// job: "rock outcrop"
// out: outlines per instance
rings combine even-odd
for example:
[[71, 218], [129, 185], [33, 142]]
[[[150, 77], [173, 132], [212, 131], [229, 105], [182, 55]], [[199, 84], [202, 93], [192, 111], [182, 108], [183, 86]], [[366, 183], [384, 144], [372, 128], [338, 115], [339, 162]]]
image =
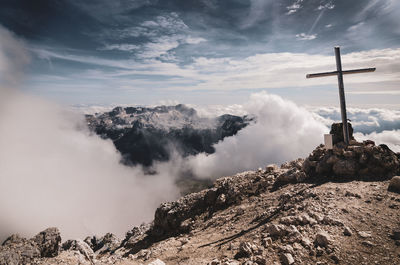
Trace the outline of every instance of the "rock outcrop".
[[21, 237], [18, 235], [13, 235], [6, 239], [3, 243], [0, 248], [0, 264], [9, 265], [29, 264], [38, 258], [46, 258], [58, 256], [61, 240], [60, 233], [57, 228], [48, 228], [29, 240]]
[[[343, 127], [343, 123], [333, 123], [331, 127], [330, 134], [334, 135], [333, 136], [333, 144], [335, 145], [341, 142], [344, 142]], [[354, 140], [353, 133], [353, 129], [351, 123], [348, 123], [349, 135], [349, 140]]]
[[339, 145], [335, 145], [332, 150], [326, 150], [322, 144], [316, 148], [304, 162], [303, 169], [307, 176], [320, 179], [327, 177], [352, 180], [356, 179], [367, 180], [380, 179], [385, 180], [399, 173], [400, 160], [397, 154], [392, 151], [385, 145], [376, 146], [373, 141], [365, 141], [361, 143], [352, 140], [349, 146]]

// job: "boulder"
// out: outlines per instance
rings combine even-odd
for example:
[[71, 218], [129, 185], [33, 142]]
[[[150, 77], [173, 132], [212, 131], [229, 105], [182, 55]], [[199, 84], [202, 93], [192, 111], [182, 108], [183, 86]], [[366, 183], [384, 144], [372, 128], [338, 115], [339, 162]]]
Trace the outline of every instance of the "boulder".
[[281, 258], [282, 264], [287, 265], [289, 265], [294, 264], [295, 260], [294, 262], [293, 256], [289, 253], [283, 253], [281, 256]]
[[347, 227], [344, 227], [343, 235], [344, 234], [346, 236], [352, 236], [352, 232], [350, 228], [346, 226]]
[[315, 240], [315, 242], [317, 246], [326, 247], [328, 246], [329, 242], [330, 241], [329, 236], [326, 232], [322, 231], [321, 231], [317, 233]]
[[111, 233], [108, 233], [102, 237], [94, 250], [97, 254], [102, 254], [115, 251], [121, 244], [121, 240]]
[[[334, 145], [341, 142], [344, 142], [343, 129], [343, 123], [333, 123], [331, 127], [330, 134], [334, 135], [333, 136], [333, 143]], [[353, 129], [351, 123], [348, 123], [349, 135], [349, 140], [354, 140], [353, 133]]]
[[11, 265], [28, 264], [33, 262], [35, 258], [40, 258], [41, 256], [40, 250], [37, 244], [31, 240], [21, 237], [18, 235], [12, 235], [4, 241], [0, 248], [0, 264]]
[[53, 227], [45, 230], [36, 235], [32, 240], [36, 243], [40, 251], [42, 257], [54, 257], [58, 255], [61, 241], [61, 237], [58, 228]]
[[266, 231], [273, 237], [279, 237], [285, 234], [285, 227], [286, 226], [282, 225], [271, 224], [266, 227]]
[[388, 189], [389, 191], [393, 191], [399, 193], [400, 193], [400, 176], [394, 176], [390, 181]]
[[249, 257], [253, 255], [256, 252], [257, 248], [256, 246], [248, 242], [241, 242], [239, 246], [239, 248], [238, 252], [235, 256], [236, 260], [238, 258]]
[[94, 258], [94, 253], [90, 246], [85, 242], [81, 240], [69, 240], [65, 242], [64, 242], [62, 246], [63, 250], [74, 250], [80, 252], [86, 259], [91, 260]]

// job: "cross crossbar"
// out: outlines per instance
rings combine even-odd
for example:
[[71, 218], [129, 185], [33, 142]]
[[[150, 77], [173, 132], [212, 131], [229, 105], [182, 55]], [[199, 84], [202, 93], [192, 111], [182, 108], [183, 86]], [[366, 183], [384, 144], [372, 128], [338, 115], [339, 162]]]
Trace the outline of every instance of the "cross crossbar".
[[343, 127], [344, 142], [349, 145], [349, 130], [347, 120], [346, 106], [345, 99], [344, 87], [343, 76], [345, 74], [354, 74], [359, 73], [374, 72], [377, 68], [370, 68], [350, 70], [343, 71], [342, 66], [340, 52], [340, 47], [334, 47], [335, 53], [337, 70], [335, 71], [322, 73], [308, 74], [307, 73], [306, 78], [311, 78], [331, 76], [337, 76], [338, 80], [339, 94], [340, 99], [341, 115]]
[[[362, 69], [348, 70], [342, 71], [342, 74], [353, 74], [362, 73], [373, 72], [377, 69], [375, 68], [366, 68]], [[312, 78], [330, 76], [335, 76], [340, 73], [337, 71], [331, 71], [333, 72], [328, 72], [311, 74], [307, 74], [306, 77], [307, 78]]]

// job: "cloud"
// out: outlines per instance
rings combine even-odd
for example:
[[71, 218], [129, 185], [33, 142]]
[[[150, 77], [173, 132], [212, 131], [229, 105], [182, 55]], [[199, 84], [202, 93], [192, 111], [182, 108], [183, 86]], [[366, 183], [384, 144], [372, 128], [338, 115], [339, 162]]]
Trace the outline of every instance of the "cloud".
[[131, 52], [136, 50], [140, 48], [140, 46], [131, 44], [109, 44], [111, 45], [106, 45], [98, 50], [113, 50], [126, 51]]
[[317, 34], [313, 34], [309, 35], [305, 33], [299, 33], [301, 34], [296, 34], [296, 38], [300, 40], [313, 40], [317, 38]]
[[6, 66], [1, 64], [2, 73], [8, 73], [12, 81], [6, 90], [3, 81], [0, 87], [1, 103], [0, 124], [0, 240], [13, 233], [18, 233], [25, 236], [31, 236], [49, 226], [56, 226], [60, 228], [64, 239], [79, 238], [93, 234], [101, 235], [107, 232], [112, 232], [121, 236], [131, 227], [152, 219], [156, 207], [163, 201], [175, 199], [178, 195], [174, 182], [177, 171], [176, 160], [156, 165], [155, 170], [160, 173], [153, 175], [145, 175], [141, 168], [127, 167], [120, 163], [121, 157], [111, 141], [104, 140], [90, 132], [82, 115], [43, 100], [22, 93], [15, 89], [15, 82], [21, 75], [18, 71], [27, 58], [26, 51], [20, 41], [16, 40], [8, 31], [0, 28], [1, 47], [0, 52], [0, 62], [7, 62]]
[[[351, 122], [355, 132], [359, 132], [365, 134], [370, 134], [374, 132], [381, 133], [379, 132], [396, 130], [400, 129], [400, 110], [391, 109], [373, 108], [347, 108], [347, 115]], [[317, 108], [311, 109], [313, 113], [315, 113], [321, 117], [323, 117], [319, 120], [328, 126], [334, 122], [341, 122], [341, 117], [339, 108], [327, 107]]]
[[136, 40], [135, 44], [110, 44], [98, 50], [114, 50], [127, 51], [131, 52], [138, 60], [155, 59], [166, 61], [177, 61], [173, 50], [184, 44], [196, 45], [207, 40], [203, 38], [191, 36], [191, 32], [189, 28], [179, 16], [176, 12], [172, 12], [162, 16], [157, 16], [152, 20], [148, 20], [141, 22], [138, 26], [104, 32], [105, 36], [109, 41], [116, 39], [122, 41], [130, 39], [131, 37], [144, 39], [142, 41]]
[[319, 5], [317, 9], [318, 10], [330, 9], [334, 9], [335, 7], [335, 5], [331, 2], [327, 2], [329, 3]]
[[379, 133], [375, 132], [373, 132], [369, 134], [355, 133], [354, 135], [355, 139], [360, 140], [358, 141], [367, 140], [372, 140], [377, 144], [386, 144], [392, 151], [400, 153], [400, 130], [393, 130], [389, 131], [383, 131]]
[[295, 2], [291, 5], [286, 7], [287, 11], [288, 10], [286, 14], [289, 15], [295, 13], [300, 9], [302, 8], [301, 3], [304, 1], [302, 0], [295, 0]]
[[0, 91], [0, 103], [2, 96], [1, 92], [3, 92], [6, 87], [18, 85], [22, 77], [21, 73], [25, 65], [30, 62], [30, 56], [25, 52], [23, 43], [15, 38], [13, 34], [5, 29], [0, 25], [0, 36], [2, 36], [0, 43], [0, 85], [3, 89], [3, 91]]
[[[180, 64], [171, 60], [163, 62], [150, 57], [165, 54], [176, 45], [176, 41], [166, 38], [165, 43], [153, 44], [156, 48], [152, 54], [144, 54], [149, 59], [144, 62], [138, 62], [134, 60], [111, 60], [94, 57], [83, 56], [39, 49], [33, 49], [39, 56], [46, 56], [51, 59], [60, 59], [107, 67], [115, 68], [114, 72], [99, 69], [98, 76], [102, 78], [107, 78], [114, 89], [124, 86], [124, 89], [144, 89], [151, 85], [159, 82], [158, 76], [166, 77], [161, 80], [163, 90], [192, 91], [216, 90], [225, 91], [291, 87], [308, 87], [324, 85], [332, 85], [337, 86], [337, 81], [334, 77], [310, 79], [304, 77], [309, 73], [331, 71], [335, 68], [335, 61], [333, 53], [329, 55], [314, 55], [302, 53], [265, 53], [238, 59], [229, 57], [221, 58], [191, 57], [192, 62], [185, 64]], [[383, 91], [380, 87], [386, 87], [392, 91], [398, 91], [397, 85], [400, 80], [400, 49], [384, 49], [342, 54], [343, 69], [377, 67], [377, 72], [368, 74], [346, 75], [345, 80], [347, 92], [368, 90], [369, 91]], [[87, 78], [87, 72], [80, 72], [71, 77], [71, 80], [83, 79]], [[136, 80], [129, 75], [141, 75], [140, 80]]]
[[251, 115], [256, 117], [256, 122], [239, 131], [237, 135], [226, 138], [215, 145], [216, 152], [210, 155], [200, 154], [189, 159], [188, 163], [197, 176], [206, 177], [216, 177], [228, 175], [246, 170], [253, 170], [259, 167], [263, 167], [270, 163], [280, 163], [301, 157], [305, 157], [317, 146], [323, 141], [323, 135], [329, 129], [313, 118], [312, 114], [291, 102], [274, 95], [263, 92], [250, 95], [250, 100], [244, 105], [244, 109]]
[[241, 22], [240, 28], [245, 29], [246, 29], [251, 27], [262, 20], [266, 19], [268, 17], [267, 12], [272, 3], [274, 2], [270, 0], [250, 0], [250, 7], [247, 14], [246, 14]]

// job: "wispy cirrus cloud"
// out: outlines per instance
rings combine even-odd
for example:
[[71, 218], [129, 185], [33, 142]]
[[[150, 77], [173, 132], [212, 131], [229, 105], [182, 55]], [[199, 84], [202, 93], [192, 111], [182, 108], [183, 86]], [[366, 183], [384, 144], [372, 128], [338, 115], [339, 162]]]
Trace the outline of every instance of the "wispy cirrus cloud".
[[[160, 80], [164, 90], [174, 89], [191, 91], [202, 90], [221, 90], [225, 91], [293, 87], [332, 85], [336, 86], [337, 80], [333, 78], [305, 79], [307, 73], [326, 71], [330, 71], [335, 68], [334, 55], [313, 55], [302, 53], [271, 53], [259, 54], [240, 59], [228, 57], [218, 58], [194, 57], [191, 63], [182, 65], [176, 62], [151, 59], [139, 62], [132, 60], [105, 60], [100, 58], [80, 56], [47, 51], [43, 50], [33, 50], [40, 56], [46, 56], [51, 59], [66, 60], [95, 65], [99, 68], [98, 75], [107, 77], [114, 83], [113, 88], [122, 86], [126, 89], [137, 89], [144, 86], [144, 81], [155, 84]], [[356, 86], [358, 90], [367, 86], [369, 91], [379, 91], [376, 85], [369, 89], [368, 84], [376, 84], [384, 85], [391, 82], [395, 84], [400, 81], [399, 71], [400, 67], [400, 49], [387, 49], [345, 54], [342, 58], [344, 69], [373, 66], [378, 68], [377, 73], [350, 76], [346, 76], [346, 86]], [[86, 78], [87, 72], [78, 72], [76, 75]], [[400, 89], [393, 84], [392, 90], [397, 91]], [[112, 67], [113, 71], [102, 69]], [[167, 50], [172, 47], [166, 47], [160, 51]], [[137, 75], [140, 75], [140, 80], [135, 80]], [[152, 54], [149, 58], [157, 54]]]
[[288, 10], [286, 14], [289, 15], [296, 13], [302, 6], [301, 7], [301, 3], [304, 1], [302, 0], [295, 0], [294, 3], [286, 7], [287, 11]]

